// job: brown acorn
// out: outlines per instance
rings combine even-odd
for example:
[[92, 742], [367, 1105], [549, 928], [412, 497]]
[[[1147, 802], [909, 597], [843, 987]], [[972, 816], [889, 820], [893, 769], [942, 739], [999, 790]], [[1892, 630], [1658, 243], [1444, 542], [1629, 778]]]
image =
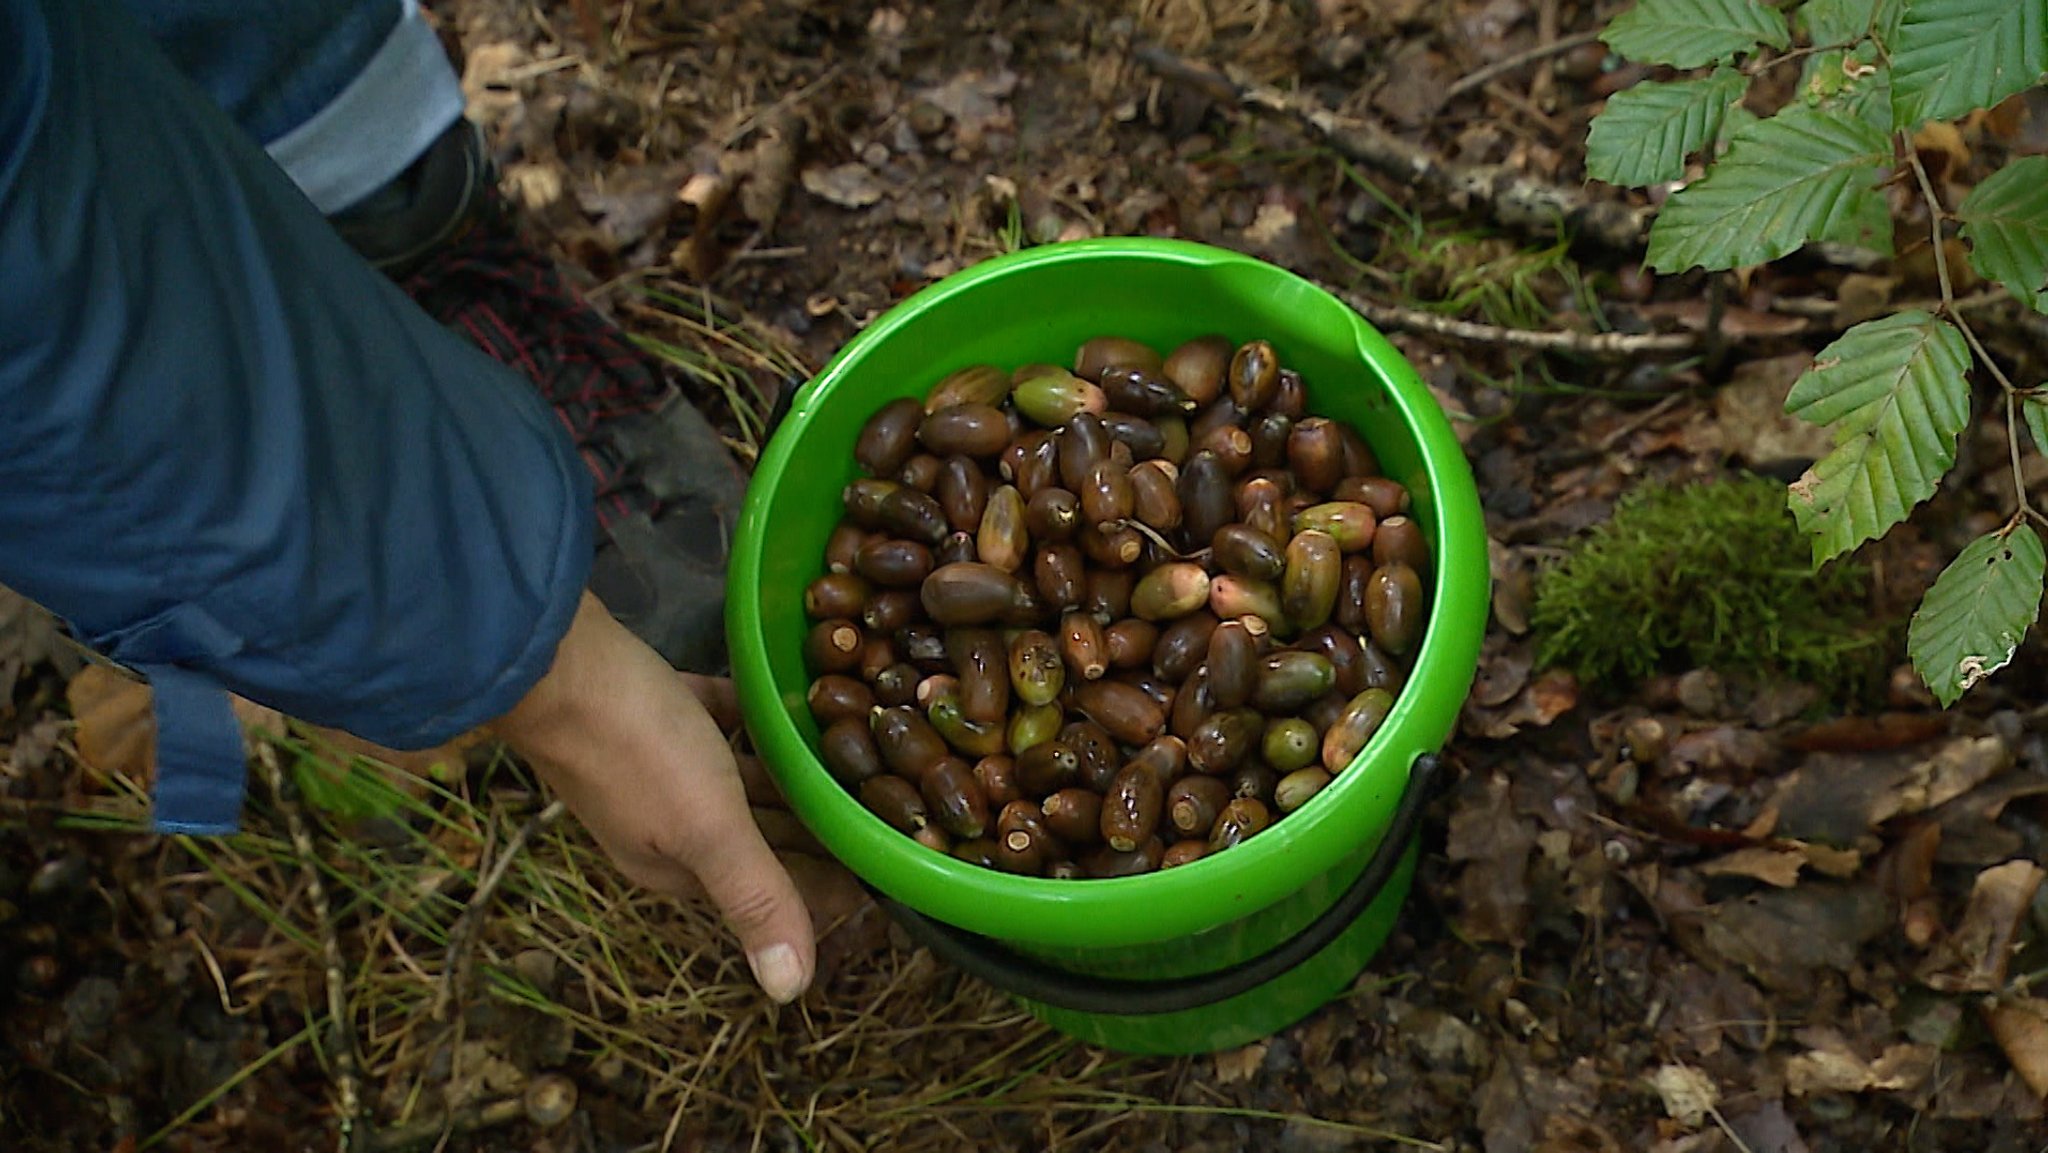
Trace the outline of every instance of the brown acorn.
[[949, 746], [923, 713], [911, 704], [877, 708], [871, 715], [869, 721], [879, 753], [889, 769], [911, 781], [917, 781], [936, 762], [950, 754]]
[[1054, 792], [1041, 803], [1045, 823], [1059, 839], [1069, 845], [1080, 848], [1095, 844], [1101, 839], [1100, 824], [1103, 801], [1101, 795], [1084, 787], [1070, 787]]
[[1007, 572], [1015, 573], [1030, 552], [1030, 540], [1025, 521], [1026, 507], [1017, 487], [1005, 484], [996, 488], [990, 493], [977, 526], [975, 541], [977, 557], [981, 562]]
[[1197, 408], [1197, 403], [1161, 373], [1149, 372], [1133, 365], [1112, 365], [1104, 369], [1099, 380], [1110, 409], [1145, 417], [1191, 413]]
[[972, 766], [976, 781], [989, 805], [997, 809], [1022, 796], [1016, 776], [1015, 759], [1006, 753], [981, 758]]
[[1236, 519], [1236, 509], [1229, 474], [1214, 452], [1204, 450], [1192, 453], [1178, 478], [1177, 489], [1182, 511], [1182, 534], [1190, 552], [1208, 547], [1217, 530]]
[[1058, 739], [1038, 744], [1016, 755], [1015, 768], [1017, 781], [1026, 795], [1043, 796], [1075, 784], [1080, 777], [1080, 759], [1072, 748]]
[[1130, 745], [1144, 745], [1161, 735], [1165, 725], [1165, 713], [1148, 695], [1131, 685], [1112, 680], [1096, 680], [1077, 685], [1073, 695], [1074, 708], [1101, 726], [1118, 741]]
[[924, 415], [922, 406], [914, 399], [900, 398], [883, 405], [864, 424], [856, 439], [854, 451], [855, 461], [872, 477], [888, 477], [896, 473], [915, 449], [917, 428]]
[[1166, 358], [1162, 366], [1162, 374], [1199, 406], [1209, 405], [1224, 390], [1226, 373], [1234, 349], [1226, 337], [1212, 334], [1192, 339], [1175, 348]]
[[1023, 595], [1023, 588], [1012, 574], [983, 563], [960, 563], [938, 567], [924, 579], [918, 593], [924, 608], [933, 621], [943, 626], [990, 624], [1001, 620], [1018, 605]]
[[1310, 417], [1295, 425], [1290, 432], [1286, 447], [1287, 464], [1304, 488], [1313, 493], [1328, 494], [1344, 476], [1344, 457], [1343, 438], [1335, 422], [1321, 417]]
[[953, 530], [972, 534], [978, 530], [993, 488], [989, 476], [975, 460], [962, 456], [951, 456], [943, 461], [932, 493]]
[[1226, 381], [1231, 398], [1238, 407], [1248, 413], [1260, 410], [1272, 401], [1278, 389], [1279, 358], [1271, 344], [1262, 340], [1255, 340], [1238, 347], [1227, 369]]
[[922, 406], [924, 412], [934, 412], [956, 405], [970, 403], [997, 406], [1008, 398], [1011, 388], [1010, 374], [992, 365], [972, 364], [951, 372], [931, 388]]
[[1339, 773], [1355, 759], [1383, 723], [1393, 707], [1394, 696], [1385, 689], [1373, 688], [1356, 694], [1324, 735], [1321, 752], [1322, 767], [1331, 774]]
[[1360, 502], [1330, 501], [1305, 508], [1293, 518], [1294, 531], [1316, 530], [1329, 534], [1344, 553], [1353, 553], [1368, 549], [1371, 545], [1377, 519], [1370, 507]]
[[1008, 668], [1013, 691], [1024, 704], [1037, 706], [1049, 704], [1057, 698], [1065, 683], [1065, 668], [1058, 645], [1052, 636], [1040, 630], [1025, 630], [1011, 639], [1008, 652]]
[[1212, 613], [1199, 611], [1177, 619], [1163, 627], [1154, 649], [1153, 670], [1170, 682], [1182, 681], [1204, 661], [1214, 632], [1219, 626], [1218, 617]]
[[1157, 831], [1165, 791], [1156, 777], [1145, 767], [1126, 765], [1114, 778], [1102, 801], [1100, 813], [1100, 828], [1103, 839], [1113, 850], [1130, 852]]
[[870, 712], [877, 702], [869, 685], [845, 675], [829, 674], [813, 680], [807, 695], [807, 702], [818, 724], [828, 726], [846, 718], [857, 719], [865, 727]]
[[1140, 342], [1123, 337], [1110, 335], [1092, 338], [1082, 343], [1077, 350], [1073, 370], [1075, 374], [1089, 380], [1098, 380], [1105, 369], [1116, 366], [1134, 367], [1149, 374], [1158, 374], [1163, 369], [1163, 360], [1156, 350]]
[[1420, 525], [1410, 517], [1398, 513], [1378, 521], [1372, 548], [1373, 563], [1377, 566], [1403, 564], [1420, 574], [1426, 572], [1429, 566], [1429, 547]]
[[928, 823], [927, 811], [917, 788], [904, 778], [891, 774], [881, 774], [861, 782], [858, 788], [859, 798], [864, 805], [890, 825], [905, 833], [913, 833]]
[[1042, 545], [1069, 541], [1081, 526], [1082, 514], [1079, 499], [1072, 491], [1052, 485], [1031, 493], [1026, 503], [1024, 524], [1030, 538]]
[[1308, 529], [1294, 535], [1285, 552], [1286, 566], [1280, 583], [1281, 609], [1296, 631], [1317, 628], [1329, 619], [1336, 602], [1341, 574], [1342, 556], [1334, 538], [1318, 530]]
[[876, 509], [881, 527], [910, 539], [933, 545], [943, 541], [953, 527], [948, 523], [944, 509], [935, 498], [915, 488], [906, 485], [898, 487], [881, 498]]
[[849, 619], [828, 619], [817, 622], [806, 635], [805, 656], [809, 667], [819, 673], [847, 673], [859, 665], [864, 638], [858, 625]]
[[931, 452], [942, 457], [954, 455], [977, 457], [995, 457], [1011, 441], [1008, 419], [999, 408], [988, 404], [964, 403], [950, 406], [927, 414], [923, 417], [918, 430], [918, 440]]
[[1271, 825], [1271, 810], [1262, 802], [1253, 798], [1239, 797], [1233, 799], [1224, 807], [1210, 833], [1209, 841], [1212, 853], [1238, 845]]
[[881, 774], [885, 770], [866, 720], [859, 717], [843, 717], [827, 726], [820, 738], [820, 756], [835, 779], [848, 788], [855, 788], [863, 781]]
[[1396, 563], [1376, 568], [1366, 590], [1365, 615], [1369, 632], [1376, 645], [1396, 656], [1404, 656], [1413, 648], [1420, 636], [1423, 624], [1423, 594], [1419, 575], [1407, 565]]
[[988, 801], [968, 762], [956, 757], [949, 757], [942, 760], [926, 773], [920, 784], [920, 794], [929, 820], [954, 837], [969, 838], [982, 836], [989, 823]]
[[1322, 654], [1293, 650], [1282, 650], [1263, 658], [1254, 676], [1251, 702], [1254, 707], [1267, 714], [1283, 715], [1295, 712], [1312, 700], [1331, 691], [1335, 680], [1335, 668]]
[[1061, 616], [1059, 638], [1060, 648], [1068, 670], [1069, 680], [1077, 684], [1101, 678], [1107, 671], [1103, 625], [1093, 615], [1077, 610], [1069, 610]]
[[1120, 852], [1106, 845], [1098, 847], [1081, 856], [1080, 863], [1090, 877], [1104, 879], [1141, 875], [1158, 870], [1164, 853], [1164, 844], [1156, 837], [1151, 837], [1129, 852]]
[[1165, 814], [1168, 825], [1180, 835], [1206, 838], [1223, 808], [1231, 798], [1229, 785], [1219, 777], [1200, 774], [1189, 774], [1176, 780], [1168, 787], [1165, 799]]
[[1070, 722], [1060, 730], [1059, 741], [1075, 751], [1079, 762], [1080, 783], [1099, 792], [1105, 791], [1115, 775], [1123, 766], [1123, 758], [1117, 743], [1103, 727], [1094, 721], [1084, 719]]
[[1188, 561], [1162, 564], [1141, 576], [1134, 587], [1131, 599], [1131, 610], [1138, 618], [1154, 621], [1170, 621], [1187, 615], [1209, 604], [1211, 577], [1202, 566]]
[[1209, 669], [1209, 690], [1218, 708], [1232, 709], [1243, 706], [1250, 699], [1259, 657], [1257, 642], [1240, 620], [1228, 620], [1219, 625], [1210, 638], [1206, 661]]

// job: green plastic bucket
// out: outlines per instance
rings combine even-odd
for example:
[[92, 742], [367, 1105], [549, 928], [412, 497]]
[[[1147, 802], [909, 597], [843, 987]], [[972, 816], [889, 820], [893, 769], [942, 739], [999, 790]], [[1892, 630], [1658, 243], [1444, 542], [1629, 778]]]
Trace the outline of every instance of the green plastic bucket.
[[[1488, 554], [1474, 482], [1446, 418], [1400, 353], [1350, 309], [1300, 277], [1240, 254], [1173, 240], [1107, 239], [1041, 247], [990, 260], [930, 286], [878, 318], [798, 394], [754, 472], [730, 565], [728, 632], [740, 703], [757, 749], [803, 823], [940, 956], [1003, 987], [1056, 1029], [1094, 1044], [1135, 1053], [1193, 1053], [1242, 1045], [1292, 1024], [1345, 990], [1389, 934], [1412, 877], [1415, 826], [1440, 745], [1450, 732], [1473, 678], [1488, 600]], [[1431, 616], [1409, 681], [1385, 723], [1356, 761], [1308, 804], [1238, 847], [1172, 870], [1123, 879], [1066, 881], [1016, 877], [980, 868], [923, 847], [873, 816], [824, 770], [806, 700], [804, 587], [823, 571], [823, 544], [840, 515], [839, 490], [856, 475], [852, 446], [863, 421], [888, 399], [922, 393], [948, 371], [973, 363], [1067, 362], [1084, 339], [1109, 333], [1141, 339], [1161, 350], [1210, 331], [1241, 341], [1263, 337], [1307, 380], [1312, 410], [1351, 423], [1372, 446], [1387, 474], [1406, 484], [1434, 552]]]

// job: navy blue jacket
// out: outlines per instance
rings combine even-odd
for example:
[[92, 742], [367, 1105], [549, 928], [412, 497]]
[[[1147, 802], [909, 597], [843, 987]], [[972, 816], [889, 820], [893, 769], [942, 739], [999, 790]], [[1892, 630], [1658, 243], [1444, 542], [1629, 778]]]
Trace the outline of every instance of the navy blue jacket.
[[158, 823], [166, 829], [210, 833], [233, 827], [245, 762], [222, 689], [395, 748], [429, 747], [508, 710], [546, 670], [584, 586], [592, 550], [589, 481], [571, 442], [531, 385], [437, 325], [351, 251], [259, 147], [106, 0], [0, 0], [0, 581], [61, 614], [86, 642], [148, 674], [156, 690], [159, 728]]

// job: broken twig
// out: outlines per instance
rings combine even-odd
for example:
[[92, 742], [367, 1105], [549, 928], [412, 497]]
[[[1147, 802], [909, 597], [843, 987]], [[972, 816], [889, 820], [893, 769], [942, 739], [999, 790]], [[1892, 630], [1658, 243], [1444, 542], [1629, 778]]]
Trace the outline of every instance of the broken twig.
[[1624, 359], [1643, 355], [1691, 352], [1705, 344], [1704, 333], [1589, 333], [1564, 330], [1543, 331], [1514, 329], [1374, 302], [1353, 293], [1331, 291], [1378, 328], [1520, 349], [1604, 359]]
[[535, 835], [561, 817], [566, 810], [562, 801], [551, 802], [519, 828], [499, 852], [450, 931], [441, 981], [436, 993], [433, 1014], [435, 1019], [446, 1021], [451, 1019], [458, 992], [465, 979], [471, 945], [485, 916], [486, 910], [512, 864]]
[[267, 784], [282, 815], [307, 888], [307, 896], [317, 923], [329, 1024], [328, 1050], [332, 1055], [341, 1153], [357, 1153], [368, 1145], [368, 1127], [362, 1104], [360, 1064], [352, 1015], [347, 999], [348, 980], [314, 841], [296, 797], [288, 793], [286, 780], [273, 743], [259, 738], [255, 750]]

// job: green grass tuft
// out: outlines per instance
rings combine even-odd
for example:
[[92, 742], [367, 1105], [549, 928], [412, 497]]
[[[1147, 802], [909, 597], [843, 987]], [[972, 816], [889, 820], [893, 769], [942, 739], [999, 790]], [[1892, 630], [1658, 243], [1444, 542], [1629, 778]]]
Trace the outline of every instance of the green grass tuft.
[[1571, 547], [1568, 558], [1539, 575], [1532, 621], [1541, 664], [1567, 666], [1588, 682], [1620, 683], [1663, 672], [1705, 667], [1733, 675], [1809, 682], [1840, 702], [1860, 696], [1881, 676], [1895, 639], [1896, 623], [1870, 620], [1869, 570], [1846, 560], [1812, 571], [1809, 546], [1785, 506], [1785, 486], [1767, 478], [1749, 477], [1685, 486], [1649, 484], [1623, 496], [1610, 520], [1590, 531]]

